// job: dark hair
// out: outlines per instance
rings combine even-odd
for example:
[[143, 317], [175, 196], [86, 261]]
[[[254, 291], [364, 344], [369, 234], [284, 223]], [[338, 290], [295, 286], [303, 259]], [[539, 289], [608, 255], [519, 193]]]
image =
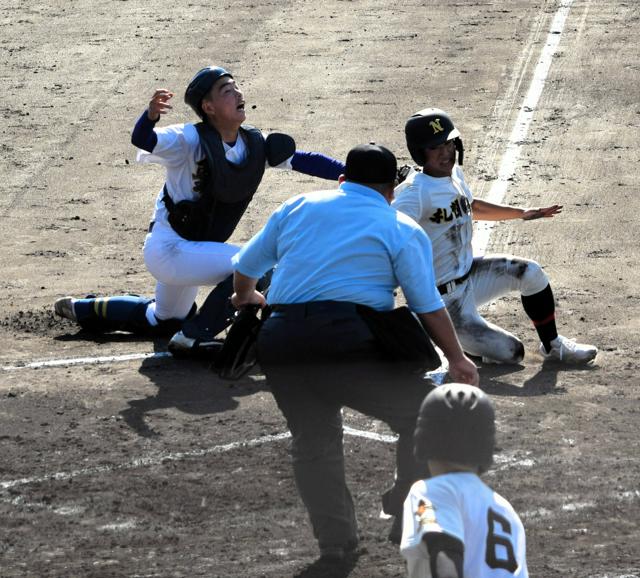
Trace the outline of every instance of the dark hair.
[[390, 184], [395, 182], [397, 175], [397, 162], [396, 158], [392, 152], [383, 146], [371, 143], [359, 145], [351, 149], [347, 155], [345, 171], [344, 175], [346, 179], [357, 183], [370, 184]]
[[217, 80], [222, 77], [226, 76], [233, 78], [230, 72], [220, 67], [209, 66], [198, 71], [192, 79], [187, 87], [184, 98], [185, 103], [189, 105], [200, 118], [204, 118], [204, 114], [202, 110], [201, 105], [203, 99], [211, 89]]

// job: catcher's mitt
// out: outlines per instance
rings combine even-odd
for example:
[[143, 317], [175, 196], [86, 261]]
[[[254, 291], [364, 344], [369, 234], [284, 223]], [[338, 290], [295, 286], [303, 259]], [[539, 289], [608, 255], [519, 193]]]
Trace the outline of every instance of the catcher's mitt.
[[397, 172], [397, 184], [401, 183], [413, 172], [418, 172], [420, 171], [419, 167], [415, 167], [410, 165], [403, 165], [398, 167]]
[[222, 379], [236, 380], [242, 377], [257, 363], [256, 346], [257, 337], [262, 324], [270, 312], [267, 307], [261, 311], [258, 306], [249, 306], [241, 309], [235, 313], [223, 345], [214, 362], [213, 368]]

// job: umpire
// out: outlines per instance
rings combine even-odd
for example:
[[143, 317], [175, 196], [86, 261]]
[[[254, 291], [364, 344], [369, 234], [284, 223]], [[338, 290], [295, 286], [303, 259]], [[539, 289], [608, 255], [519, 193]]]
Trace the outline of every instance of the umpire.
[[448, 360], [452, 380], [477, 385], [478, 375], [475, 365], [464, 355], [435, 283], [429, 238], [414, 221], [390, 207], [397, 173], [396, 157], [382, 145], [358, 145], [348, 153], [344, 175], [340, 177], [338, 189], [298, 195], [285, 202], [234, 258], [234, 294], [231, 301], [238, 308], [251, 304], [265, 306], [265, 297], [254, 289], [258, 278], [275, 266], [267, 301], [273, 312], [264, 324], [258, 338], [258, 359], [276, 401], [292, 434], [292, 461], [297, 487], [308, 512], [323, 561], [339, 561], [350, 555], [357, 545], [357, 526], [352, 498], [346, 485], [343, 452], [342, 406], [382, 420], [398, 435], [395, 484], [383, 496], [383, 509], [400, 523], [403, 503], [412, 483], [426, 474], [413, 459], [413, 433], [422, 399], [434, 387], [421, 373], [384, 359], [368, 327], [356, 310], [357, 303], [381, 311], [394, 308], [394, 290], [400, 286], [412, 311], [416, 312], [433, 341], [441, 348]]

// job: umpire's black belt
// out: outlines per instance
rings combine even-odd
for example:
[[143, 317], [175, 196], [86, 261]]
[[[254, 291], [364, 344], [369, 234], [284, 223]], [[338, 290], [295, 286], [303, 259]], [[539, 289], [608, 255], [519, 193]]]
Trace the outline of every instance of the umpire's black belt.
[[459, 285], [466, 281], [470, 275], [471, 269], [470, 268], [464, 275], [456, 279], [450, 281], [441, 285], [437, 286], [437, 288], [440, 294], [443, 295], [447, 294], [453, 291]]
[[289, 318], [303, 318], [316, 315], [347, 314], [356, 314], [356, 304], [351, 302], [335, 301], [330, 301], [313, 301], [300, 303], [286, 304], [275, 304], [270, 307], [273, 313], [281, 313], [285, 315]]

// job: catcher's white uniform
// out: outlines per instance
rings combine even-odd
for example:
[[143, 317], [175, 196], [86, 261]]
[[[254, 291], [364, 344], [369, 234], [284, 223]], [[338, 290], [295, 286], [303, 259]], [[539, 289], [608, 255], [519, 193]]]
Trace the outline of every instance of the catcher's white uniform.
[[[231, 258], [239, 251], [239, 247], [230, 243], [206, 241], [190, 241], [182, 238], [169, 224], [167, 207], [163, 201], [164, 188], [157, 195], [153, 218], [154, 224], [153, 231], [148, 234], [144, 246], [144, 257], [146, 266], [156, 280], [156, 301], [151, 307], [159, 318], [185, 318], [194, 302], [200, 286], [205, 285], [209, 286], [216, 285], [232, 273]], [[152, 153], [139, 149], [137, 153], [137, 162], [144, 164], [155, 163], [166, 167], [166, 185], [175, 203], [185, 200], [194, 200], [197, 196], [193, 189], [193, 176], [197, 171], [197, 161], [204, 156], [196, 128], [192, 123], [176, 124], [154, 129], [157, 136], [157, 142]], [[239, 136], [234, 146], [223, 143], [227, 160], [232, 164], [241, 165], [248, 153], [244, 140]], [[274, 168], [291, 169], [290, 159]], [[273, 168], [266, 162], [266, 168]]]
[[525, 296], [536, 294], [546, 288], [549, 282], [541, 267], [534, 261], [507, 255], [490, 255], [474, 259], [472, 245], [473, 224], [472, 219], [472, 208], [473, 196], [465, 181], [461, 166], [455, 165], [451, 177], [433, 177], [421, 172], [412, 172], [395, 190], [394, 208], [408, 215], [421, 225], [432, 241], [434, 269], [437, 283], [464, 350], [469, 354], [501, 362], [513, 363], [521, 361], [524, 350], [522, 343], [516, 336], [486, 321], [477, 311], [478, 307], [515, 290]]
[[437, 476], [413, 484], [405, 503], [403, 517], [403, 534], [400, 549], [407, 562], [408, 578], [431, 578], [428, 550], [422, 538], [426, 532], [445, 533], [461, 541], [464, 546], [464, 576], [470, 578], [505, 578], [509, 577], [528, 578], [525, 535], [524, 528], [519, 517], [508, 501], [492, 490], [475, 473], [457, 472]]

